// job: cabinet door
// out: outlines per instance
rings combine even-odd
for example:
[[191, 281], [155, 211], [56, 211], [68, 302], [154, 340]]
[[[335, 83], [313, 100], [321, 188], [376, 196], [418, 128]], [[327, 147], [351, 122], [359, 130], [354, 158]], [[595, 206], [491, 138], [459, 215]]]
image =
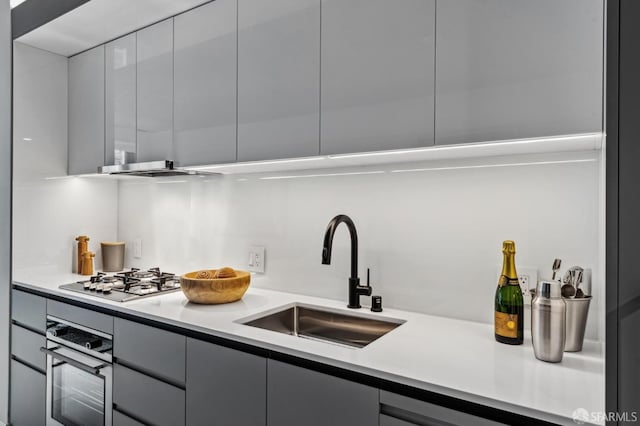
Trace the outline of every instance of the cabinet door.
[[379, 397], [378, 389], [276, 361], [268, 360], [267, 399], [267, 424], [271, 426], [296, 426], [302, 424], [309, 426], [323, 426], [378, 425]]
[[320, 0], [240, 0], [238, 10], [238, 160], [243, 161], [319, 155], [320, 16]]
[[69, 58], [68, 83], [68, 173], [71, 175], [97, 172], [97, 168], [104, 165], [104, 150], [105, 136], [104, 129], [104, 46], [99, 46], [90, 50]]
[[175, 17], [174, 84], [174, 129], [175, 160], [181, 166], [187, 166], [236, 161], [236, 145], [237, 17], [237, 0], [217, 0]]
[[187, 378], [186, 397], [187, 425], [208, 425], [213, 424], [237, 426], [265, 425], [267, 362], [265, 358], [189, 338], [187, 342]]
[[329, 154], [420, 147], [434, 144], [434, 70], [435, 0], [322, 0], [321, 154]]
[[510, 139], [602, 131], [603, 0], [446, 0], [437, 3], [436, 144], [447, 144]]
[[142, 162], [173, 159], [173, 17], [137, 32], [137, 127], [137, 161]]
[[127, 162], [132, 162], [136, 152], [136, 34], [134, 33], [105, 44], [105, 158], [106, 164], [121, 164]]
[[44, 425], [46, 414], [46, 379], [45, 375], [22, 364], [14, 360], [11, 361], [10, 410], [10, 424], [14, 426], [25, 426]]

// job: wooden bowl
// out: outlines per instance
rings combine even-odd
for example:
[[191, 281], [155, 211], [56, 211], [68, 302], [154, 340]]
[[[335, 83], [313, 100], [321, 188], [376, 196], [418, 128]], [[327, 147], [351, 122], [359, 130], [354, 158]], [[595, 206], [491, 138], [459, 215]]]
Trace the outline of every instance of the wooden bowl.
[[[249, 287], [251, 275], [246, 271], [236, 270], [236, 276], [228, 278], [195, 278], [201, 270], [187, 273], [180, 278], [182, 291], [190, 302], [202, 304], [220, 304], [233, 302], [241, 299]], [[209, 270], [213, 275], [218, 270]]]

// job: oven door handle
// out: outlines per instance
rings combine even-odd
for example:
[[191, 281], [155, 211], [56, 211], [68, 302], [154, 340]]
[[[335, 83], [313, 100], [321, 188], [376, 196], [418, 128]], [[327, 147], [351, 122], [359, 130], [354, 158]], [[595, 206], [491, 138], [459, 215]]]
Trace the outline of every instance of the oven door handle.
[[100, 376], [100, 370], [108, 365], [106, 364], [101, 364], [95, 367], [91, 367], [72, 358], [61, 354], [54, 351], [60, 347], [58, 346], [50, 350], [44, 347], [40, 347], [40, 351], [45, 353], [53, 358], [63, 361], [92, 375]]

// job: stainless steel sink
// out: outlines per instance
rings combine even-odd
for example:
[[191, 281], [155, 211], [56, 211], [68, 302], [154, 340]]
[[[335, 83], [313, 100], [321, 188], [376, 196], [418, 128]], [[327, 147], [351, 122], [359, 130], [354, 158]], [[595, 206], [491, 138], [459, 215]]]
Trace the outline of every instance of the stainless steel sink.
[[296, 304], [282, 308], [278, 311], [250, 319], [240, 320], [239, 322], [246, 325], [309, 339], [318, 340], [361, 348], [365, 346], [391, 331], [405, 322], [404, 320], [389, 318], [374, 318], [370, 316], [349, 314], [309, 305]]

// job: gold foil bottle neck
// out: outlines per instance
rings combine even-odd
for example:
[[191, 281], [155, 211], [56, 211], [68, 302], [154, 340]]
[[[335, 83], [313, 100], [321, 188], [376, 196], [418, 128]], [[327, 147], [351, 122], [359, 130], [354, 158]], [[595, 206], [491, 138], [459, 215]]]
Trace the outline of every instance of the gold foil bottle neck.
[[502, 250], [503, 254], [507, 255], [514, 254], [516, 253], [515, 244], [515, 242], [511, 240], [505, 240], [504, 242], [503, 240]]

